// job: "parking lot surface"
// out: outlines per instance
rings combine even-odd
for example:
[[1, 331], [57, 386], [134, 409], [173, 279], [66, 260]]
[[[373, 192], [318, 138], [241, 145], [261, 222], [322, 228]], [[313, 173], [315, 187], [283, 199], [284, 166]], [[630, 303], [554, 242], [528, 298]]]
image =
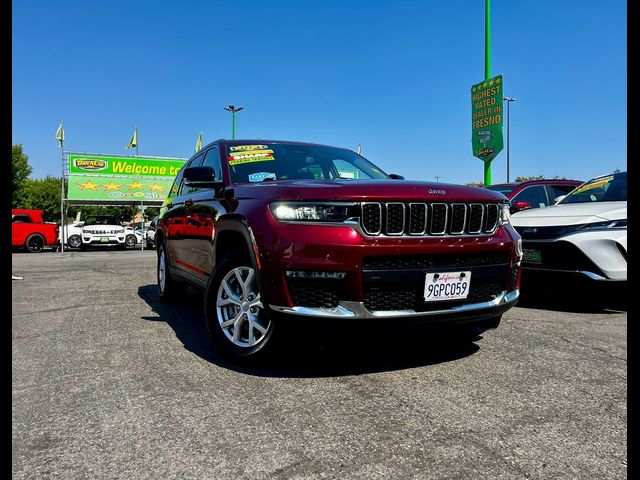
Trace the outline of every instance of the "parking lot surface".
[[12, 281], [12, 408], [13, 430], [12, 462], [14, 479], [55, 478], [127, 479], [140, 478], [231, 479], [476, 479], [562, 479], [625, 478], [627, 471], [626, 425], [627, 415], [627, 313], [620, 311], [531, 299], [506, 313], [500, 327], [468, 342], [409, 327], [383, 332], [353, 328], [330, 330], [303, 328], [288, 335], [290, 347], [265, 365], [250, 368], [227, 362], [209, 345], [202, 317], [202, 294], [192, 290], [179, 304], [161, 304], [155, 288], [155, 252], [134, 250], [122, 252], [101, 251], [29, 254], [13, 253], [12, 273], [25, 279]]

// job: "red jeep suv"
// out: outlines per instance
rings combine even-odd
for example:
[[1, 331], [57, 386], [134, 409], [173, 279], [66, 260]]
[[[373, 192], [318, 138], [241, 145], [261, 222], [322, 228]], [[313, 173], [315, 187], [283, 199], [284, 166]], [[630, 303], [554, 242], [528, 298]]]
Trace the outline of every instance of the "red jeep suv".
[[374, 329], [373, 323], [421, 322], [441, 326], [453, 325], [480, 331], [498, 327], [502, 314], [516, 303], [519, 294], [521, 239], [509, 222], [509, 207], [501, 193], [449, 184], [406, 181], [398, 175], [388, 175], [365, 158], [348, 149], [308, 143], [261, 140], [217, 140], [198, 152], [182, 167], [160, 212], [156, 236], [159, 296], [164, 300], [182, 295], [187, 284], [204, 289], [204, 315], [214, 344], [236, 357], [254, 358], [269, 350], [285, 319], [304, 322], [314, 317], [323, 321], [355, 321]]

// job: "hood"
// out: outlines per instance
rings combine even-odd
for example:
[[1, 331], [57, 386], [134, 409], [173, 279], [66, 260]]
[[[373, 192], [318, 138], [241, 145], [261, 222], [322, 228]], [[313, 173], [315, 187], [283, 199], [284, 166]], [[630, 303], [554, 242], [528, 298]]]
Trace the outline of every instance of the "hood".
[[511, 215], [511, 222], [514, 227], [534, 226], [550, 226], [573, 225], [600, 222], [610, 220], [627, 219], [627, 201], [620, 202], [601, 202], [587, 203], [565, 204], [555, 205], [547, 207], [523, 210]]
[[506, 202], [506, 197], [497, 192], [477, 187], [470, 187], [451, 184], [400, 180], [337, 180], [333, 181], [311, 180], [282, 180], [233, 185], [235, 198], [261, 198], [269, 201], [274, 200], [290, 200], [303, 201], [312, 200], [376, 201], [393, 200], [431, 202], [450, 202], [454, 201], [467, 202]]

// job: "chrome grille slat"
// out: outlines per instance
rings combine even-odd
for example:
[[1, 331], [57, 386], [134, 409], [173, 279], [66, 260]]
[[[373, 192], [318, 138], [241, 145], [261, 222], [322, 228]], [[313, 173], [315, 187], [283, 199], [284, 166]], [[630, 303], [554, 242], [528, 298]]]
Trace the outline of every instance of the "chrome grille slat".
[[363, 233], [368, 236], [388, 236], [392, 237], [405, 236], [423, 237], [436, 236], [490, 235], [496, 230], [499, 224], [499, 206], [494, 203], [434, 202], [430, 203], [390, 201], [383, 202], [361, 202], [361, 211], [360, 226]]

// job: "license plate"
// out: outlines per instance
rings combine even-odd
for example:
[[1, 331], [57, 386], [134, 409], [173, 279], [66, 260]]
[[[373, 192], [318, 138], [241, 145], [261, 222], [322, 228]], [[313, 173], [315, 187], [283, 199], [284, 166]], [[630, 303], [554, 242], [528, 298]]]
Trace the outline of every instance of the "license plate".
[[541, 252], [540, 250], [530, 249], [523, 249], [523, 262], [533, 264], [542, 264]]
[[109, 242], [109, 238], [107, 237], [101, 237], [100, 240], [101, 243], [107, 243]]
[[426, 275], [424, 293], [424, 298], [425, 302], [452, 300], [466, 299], [469, 293], [471, 274], [470, 270], [460, 272], [450, 272], [428, 273]]

